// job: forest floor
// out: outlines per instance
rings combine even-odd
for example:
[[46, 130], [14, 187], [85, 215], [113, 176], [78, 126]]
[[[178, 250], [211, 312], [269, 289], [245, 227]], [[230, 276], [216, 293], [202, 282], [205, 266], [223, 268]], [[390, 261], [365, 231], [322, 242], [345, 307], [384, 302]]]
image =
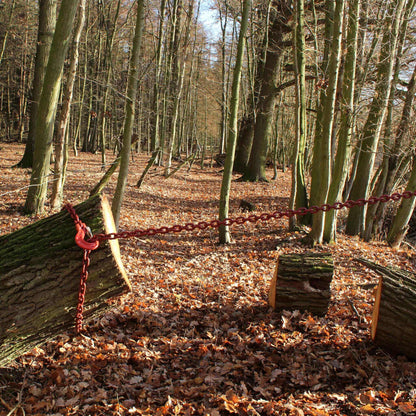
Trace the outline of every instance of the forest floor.
[[[216, 229], [120, 241], [123, 262], [133, 285], [133, 292], [115, 301], [112, 310], [89, 325], [82, 336], [64, 334], [23, 356], [7, 368], [0, 369], [0, 415], [251, 415], [416, 415], [416, 364], [401, 356], [396, 357], [374, 345], [370, 337], [371, 314], [378, 277], [353, 259], [360, 257], [414, 271], [415, 253], [409, 246], [395, 252], [383, 242], [366, 243], [339, 233], [337, 244], [317, 247], [313, 251], [329, 251], [334, 255], [335, 268], [330, 306], [327, 315], [321, 318], [298, 312], [275, 313], [268, 305], [268, 292], [278, 256], [284, 253], [301, 253], [311, 250], [302, 243], [304, 232], [288, 233], [286, 219], [253, 224], [233, 225], [231, 229], [233, 244], [219, 246]], [[164, 179], [161, 170], [152, 170], [139, 191], [135, 185], [149, 157], [143, 155], [134, 157], [123, 207], [120, 229], [127, 230], [217, 219], [221, 174], [219, 167], [200, 169], [195, 163], [189, 173], [184, 167], [170, 179]], [[10, 167], [20, 160], [23, 150], [22, 145], [0, 144], [0, 234], [9, 233], [36, 220], [21, 214], [29, 181], [29, 171]], [[241, 216], [239, 202], [243, 198], [256, 204], [259, 212], [270, 212], [288, 207], [290, 187], [290, 173], [279, 171], [277, 180], [266, 183], [233, 182], [230, 217]], [[70, 159], [65, 198], [73, 204], [83, 201], [102, 175], [99, 155], [81, 154]], [[115, 183], [115, 176], [106, 192], [111, 196]]]

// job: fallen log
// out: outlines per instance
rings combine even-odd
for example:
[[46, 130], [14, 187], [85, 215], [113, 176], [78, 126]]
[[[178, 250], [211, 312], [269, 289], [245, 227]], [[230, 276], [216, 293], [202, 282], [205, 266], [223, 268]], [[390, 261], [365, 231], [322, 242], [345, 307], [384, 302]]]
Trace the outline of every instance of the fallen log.
[[308, 311], [316, 315], [325, 315], [328, 309], [330, 298], [330, 284], [332, 280], [334, 267], [332, 257], [330, 253], [308, 253], [306, 254], [299, 254], [283, 255], [279, 256], [274, 276], [270, 287], [269, 296], [269, 303], [276, 311], [287, 310], [293, 310]]
[[[78, 298], [78, 290], [82, 265], [83, 251], [75, 244], [74, 237], [76, 233], [74, 223], [67, 211], [65, 210], [7, 235], [0, 236], [0, 367], [4, 366], [17, 357], [61, 333], [73, 328]], [[84, 309], [84, 322], [102, 313], [108, 306], [107, 301], [130, 290], [131, 286], [122, 264], [117, 239], [109, 242], [101, 242], [99, 248], [92, 252]], [[116, 232], [109, 204], [104, 196], [96, 196], [75, 207], [75, 209], [81, 220], [90, 227], [93, 233], [104, 233]]]
[[375, 302], [373, 310], [371, 330], [371, 337], [377, 345], [393, 353], [404, 355], [413, 360], [416, 360], [416, 274], [394, 267], [386, 267], [365, 259], [361, 258], [356, 260], [379, 274], [380, 278], [376, 291]]

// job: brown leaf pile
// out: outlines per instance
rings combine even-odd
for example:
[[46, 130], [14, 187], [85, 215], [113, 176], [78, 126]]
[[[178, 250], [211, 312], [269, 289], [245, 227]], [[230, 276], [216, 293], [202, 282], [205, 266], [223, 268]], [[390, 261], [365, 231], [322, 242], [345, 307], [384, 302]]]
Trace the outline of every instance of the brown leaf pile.
[[[114, 309], [86, 328], [84, 335], [74, 337], [66, 334], [22, 357], [8, 368], [0, 369], [0, 416], [15, 415], [254, 415], [410, 415], [416, 412], [416, 365], [403, 357], [394, 357], [372, 344], [369, 333], [373, 300], [372, 284], [379, 279], [352, 259], [362, 257], [412, 270], [414, 253], [407, 247], [395, 253], [383, 242], [366, 243], [340, 235], [336, 245], [314, 249], [331, 251], [334, 256], [335, 268], [330, 309], [326, 317], [320, 318], [296, 311], [277, 314], [267, 306], [268, 291], [278, 254], [309, 251], [302, 243], [303, 232], [289, 233], [284, 220], [232, 227], [233, 245], [218, 246], [217, 230], [211, 230], [120, 241], [123, 259], [134, 289], [132, 293], [114, 301]], [[153, 170], [139, 191], [134, 187], [147, 160], [145, 155], [133, 159], [120, 229], [132, 229], [216, 219], [221, 176], [219, 169], [194, 166], [188, 173], [185, 167], [169, 180], [162, 179], [161, 170]], [[21, 146], [2, 144], [0, 151], [0, 234], [9, 233], [33, 221], [19, 213], [26, 195], [29, 178], [28, 172], [9, 168], [19, 160], [23, 150]], [[290, 173], [280, 173], [277, 181], [257, 184], [233, 182], [230, 215], [240, 216], [239, 201], [243, 198], [255, 203], [261, 213], [287, 207], [290, 187]], [[71, 158], [66, 189], [66, 199], [74, 204], [84, 200], [102, 174], [99, 155], [82, 154], [77, 158]], [[114, 177], [107, 194], [112, 194], [115, 182]]]

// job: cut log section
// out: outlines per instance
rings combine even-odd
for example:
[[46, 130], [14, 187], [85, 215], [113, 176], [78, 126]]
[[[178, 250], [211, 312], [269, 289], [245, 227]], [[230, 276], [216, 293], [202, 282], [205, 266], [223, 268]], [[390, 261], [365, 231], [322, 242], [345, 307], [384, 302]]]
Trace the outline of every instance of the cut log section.
[[372, 319], [371, 332], [371, 336], [374, 342], [379, 346], [391, 352], [407, 356], [409, 359], [416, 360], [416, 275], [412, 273], [398, 268], [386, 267], [365, 259], [356, 259], [361, 263], [378, 273], [381, 276], [377, 287]]
[[[66, 210], [7, 235], [0, 236], [0, 367], [6, 365], [15, 358], [61, 333], [74, 327], [83, 252], [75, 243], [74, 238], [76, 231], [73, 221]], [[99, 248], [91, 253], [91, 258], [84, 310], [84, 320], [87, 321], [103, 312], [108, 306], [107, 300], [128, 292], [131, 287], [121, 261], [118, 241], [113, 240], [109, 242], [101, 242]], [[90, 227], [94, 234], [116, 232], [109, 204], [104, 196], [96, 196], [75, 207], [75, 209], [81, 220]]]
[[275, 273], [271, 285], [269, 295], [269, 303], [276, 311], [287, 310], [293, 310], [308, 311], [316, 315], [325, 315], [328, 309], [331, 294], [330, 291], [330, 285], [333, 275], [333, 259], [330, 253], [309, 253], [303, 254], [280, 255], [278, 261]]

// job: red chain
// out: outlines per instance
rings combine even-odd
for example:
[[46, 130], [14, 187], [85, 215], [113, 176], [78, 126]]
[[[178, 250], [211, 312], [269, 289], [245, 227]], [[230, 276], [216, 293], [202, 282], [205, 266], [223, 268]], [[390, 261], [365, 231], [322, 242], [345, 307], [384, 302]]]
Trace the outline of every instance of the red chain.
[[76, 333], [80, 333], [82, 329], [83, 315], [84, 304], [85, 300], [86, 288], [86, 284], [88, 277], [88, 268], [90, 264], [90, 256], [91, 250], [84, 250], [82, 267], [80, 283], [78, 295], [78, 302], [76, 312], [76, 317], [75, 321]]
[[[83, 255], [83, 259], [81, 275], [78, 296], [78, 301], [76, 311], [75, 325], [76, 333], [80, 333], [82, 329], [83, 315], [84, 304], [85, 300], [86, 288], [86, 284], [88, 277], [88, 268], [90, 264], [90, 257], [91, 249], [85, 248], [85, 244], [79, 244], [76, 238], [77, 243], [84, 251]], [[79, 234], [79, 230], [82, 230], [82, 235], [89, 234], [90, 232], [89, 228], [82, 222], [77, 214], [71, 204], [66, 204], [64, 208], [68, 211], [76, 226], [77, 230], [77, 235]], [[98, 247], [96, 244], [94, 249]], [[84, 242], [87, 244], [90, 242]]]
[[[296, 210], [287, 209], [270, 213], [263, 213], [259, 215], [240, 216], [235, 218], [227, 218], [223, 220], [202, 221], [197, 223], [187, 223], [183, 225], [163, 226], [159, 228], [155, 228], [139, 229], [131, 231], [123, 231], [118, 233], [100, 234], [95, 235], [81, 246], [84, 250], [84, 254], [76, 318], [76, 330], [78, 334], [82, 330], [83, 311], [83, 307], [85, 299], [86, 283], [88, 276], [88, 267], [90, 263], [90, 256], [91, 250], [85, 248], [85, 244], [89, 247], [91, 243], [108, 240], [123, 239], [161, 234], [176, 233], [184, 231], [204, 230], [208, 228], [217, 228], [221, 226], [230, 226], [234, 224], [243, 224], [247, 222], [254, 223], [260, 221], [267, 221], [271, 219], [277, 219], [285, 217], [290, 218], [294, 216], [303, 216], [309, 214], [315, 214], [320, 211], [325, 212], [332, 210], [339, 210], [343, 208], [350, 208], [358, 206], [371, 205], [381, 202], [397, 201], [401, 199], [407, 199], [416, 196], [416, 191], [405, 191], [402, 193], [395, 193], [378, 197], [373, 196], [367, 199], [349, 200], [332, 204], [324, 204], [320, 206], [312, 206], [308, 208], [303, 207]], [[65, 207], [74, 221], [85, 233], [89, 229], [79, 218], [74, 209], [69, 203]]]
[[217, 228], [224, 225], [229, 226], [236, 224], [243, 224], [247, 222], [254, 223], [260, 221], [267, 221], [271, 219], [279, 219], [285, 217], [290, 218], [294, 216], [303, 216], [309, 214], [315, 214], [320, 211], [326, 212], [332, 210], [339, 210], [343, 208], [351, 208], [356, 206], [371, 205], [375, 204], [379, 202], [385, 203], [391, 200], [396, 201], [402, 199], [408, 199], [416, 195], [416, 191], [406, 191], [402, 193], [394, 193], [390, 195], [383, 195], [379, 197], [371, 197], [368, 199], [359, 199], [355, 201], [349, 200], [345, 202], [336, 202], [332, 205], [328, 204], [324, 204], [320, 206], [312, 206], [308, 208], [303, 207], [296, 210], [287, 209], [270, 213], [263, 213], [259, 215], [240, 216], [235, 218], [227, 218], [223, 220], [202, 221], [197, 223], [187, 223], [183, 225], [164, 226], [159, 228], [155, 228], [139, 229], [131, 231], [123, 231], [118, 233], [100, 234], [95, 235], [88, 241], [101, 241], [119, 239], [124, 239], [137, 237], [152, 236], [158, 234], [178, 233], [184, 231], [204, 230], [208, 228]]

